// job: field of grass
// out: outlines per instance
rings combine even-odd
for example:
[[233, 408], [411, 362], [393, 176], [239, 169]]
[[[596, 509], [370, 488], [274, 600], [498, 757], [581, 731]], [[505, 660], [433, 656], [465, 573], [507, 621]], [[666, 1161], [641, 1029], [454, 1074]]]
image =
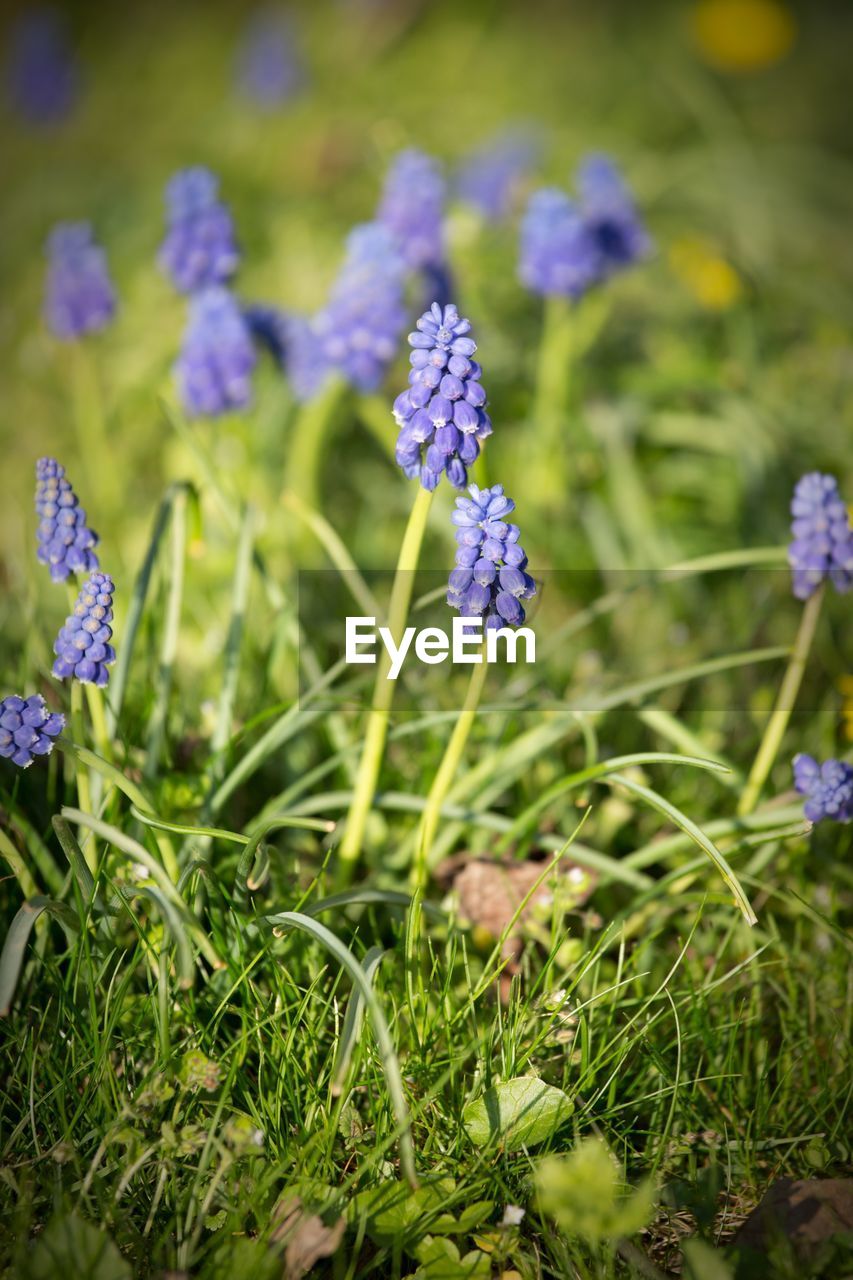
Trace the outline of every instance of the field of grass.
[[[847, 123], [851, 11], [839, 3], [780, 9], [790, 49], [739, 19], [720, 45], [683, 5], [322, 0], [290, 11], [302, 74], [296, 94], [269, 112], [234, 91], [232, 63], [250, 11], [227, 4], [67, 9], [80, 69], [80, 94], [67, 120], [40, 128], [3, 106], [0, 260], [0, 413], [5, 501], [0, 508], [0, 695], [41, 693], [68, 724], [54, 752], [25, 771], [0, 758], [0, 896], [6, 940], [0, 959], [0, 1275], [33, 1279], [417, 1277], [422, 1280], [687, 1276], [694, 1280], [850, 1276], [849, 1236], [805, 1254], [780, 1237], [760, 1257], [730, 1244], [737, 1228], [776, 1179], [851, 1176], [851, 825], [806, 821], [791, 771], [796, 753], [853, 761], [851, 599], [827, 584], [804, 604], [793, 597], [787, 557], [792, 489], [804, 472], [830, 472], [853, 502], [852, 161]], [[352, 226], [373, 219], [387, 167], [406, 146], [435, 155], [448, 179], [445, 232], [454, 301], [471, 322], [494, 430], [470, 478], [510, 493], [538, 592], [527, 612], [538, 650], [534, 667], [495, 665], [474, 701], [467, 670], [404, 667], [377, 756], [376, 794], [364, 779], [377, 719], [374, 668], [338, 663], [343, 615], [387, 609], [394, 578], [412, 590], [411, 622], [450, 625], [443, 588], [454, 562], [453, 489], [443, 480], [428, 507], [420, 557], [400, 556], [419, 486], [395, 465], [393, 403], [409, 372], [404, 337], [377, 391], [332, 383], [306, 404], [266, 352], [258, 359], [250, 408], [218, 417], [187, 416], [174, 382], [188, 305], [158, 265], [165, 182], [186, 165], [209, 166], [234, 217], [241, 254], [234, 295], [306, 315], [324, 306]], [[519, 215], [531, 190], [570, 185], [580, 159], [605, 151], [623, 172], [654, 245], [649, 255], [567, 308], [518, 281]], [[34, 463], [46, 454], [66, 467], [115, 583], [114, 666], [102, 701], [52, 677], [53, 641], [70, 605], [35, 555]], [[105, 248], [119, 306], [104, 332], [60, 342], [43, 322], [45, 241], [54, 223], [83, 218]], [[471, 149], [513, 126], [530, 130], [539, 146], [506, 217], [492, 224], [454, 192]], [[430, 299], [415, 276], [407, 281], [407, 332]]]

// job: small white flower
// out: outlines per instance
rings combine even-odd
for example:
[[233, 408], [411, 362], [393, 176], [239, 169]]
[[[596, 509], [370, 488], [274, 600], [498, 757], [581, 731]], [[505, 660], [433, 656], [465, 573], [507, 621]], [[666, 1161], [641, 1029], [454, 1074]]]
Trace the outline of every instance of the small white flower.
[[525, 1215], [525, 1210], [519, 1206], [506, 1204], [501, 1222], [501, 1226], [519, 1226]]

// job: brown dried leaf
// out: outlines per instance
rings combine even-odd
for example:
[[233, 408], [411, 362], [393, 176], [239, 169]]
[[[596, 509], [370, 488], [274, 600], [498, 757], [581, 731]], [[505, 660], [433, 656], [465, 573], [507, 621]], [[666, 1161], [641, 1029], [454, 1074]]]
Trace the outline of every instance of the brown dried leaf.
[[797, 1180], [782, 1178], [771, 1185], [761, 1201], [745, 1221], [734, 1238], [733, 1244], [763, 1250], [775, 1232], [780, 1232], [790, 1239], [806, 1246], [820, 1244], [838, 1233], [853, 1231], [853, 1179], [817, 1179]]
[[345, 1220], [341, 1216], [330, 1226], [325, 1225], [319, 1215], [306, 1212], [299, 1196], [293, 1195], [280, 1201], [273, 1212], [276, 1224], [270, 1236], [273, 1241], [286, 1240], [283, 1280], [302, 1280], [320, 1259], [331, 1256], [339, 1245], [345, 1231]]

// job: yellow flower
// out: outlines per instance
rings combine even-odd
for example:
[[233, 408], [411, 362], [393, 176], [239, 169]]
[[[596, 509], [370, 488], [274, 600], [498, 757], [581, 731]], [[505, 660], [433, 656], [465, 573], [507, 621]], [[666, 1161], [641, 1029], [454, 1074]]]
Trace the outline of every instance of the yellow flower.
[[716, 249], [712, 244], [698, 237], [682, 237], [673, 243], [669, 251], [669, 263], [674, 273], [689, 290], [700, 304], [708, 310], [721, 311], [728, 309], [742, 296], [743, 288], [740, 277], [734, 268]]
[[700, 0], [692, 14], [693, 35], [703, 59], [717, 70], [736, 74], [758, 71], [777, 63], [790, 51], [796, 37], [796, 23], [792, 11], [780, 0]]

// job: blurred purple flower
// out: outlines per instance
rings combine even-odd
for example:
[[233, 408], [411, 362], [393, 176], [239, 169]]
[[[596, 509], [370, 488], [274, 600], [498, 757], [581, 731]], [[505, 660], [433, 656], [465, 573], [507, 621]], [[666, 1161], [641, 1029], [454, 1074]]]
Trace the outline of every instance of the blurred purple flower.
[[530, 198], [522, 221], [519, 272], [522, 282], [535, 293], [578, 298], [599, 280], [601, 269], [600, 254], [592, 233], [579, 209], [562, 190], [547, 187], [536, 192]]
[[78, 73], [69, 40], [64, 18], [58, 10], [50, 7], [25, 10], [16, 21], [10, 34], [7, 58], [7, 83], [12, 106], [23, 116], [35, 124], [48, 125], [61, 121], [69, 115], [78, 93]]
[[64, 715], [49, 712], [43, 696], [35, 694], [24, 698], [13, 694], [0, 700], [0, 757], [9, 759], [18, 767], [27, 768], [36, 756], [46, 756], [51, 754], [55, 738], [65, 727]]
[[[390, 233], [377, 222], [355, 227], [348, 237], [346, 258], [326, 306], [309, 323], [309, 328], [298, 331], [296, 341], [301, 344], [299, 363], [305, 372], [309, 363], [319, 368], [323, 361], [337, 369], [351, 385], [362, 391], [375, 390], [380, 384], [388, 365], [395, 356], [406, 317], [403, 294], [404, 265]], [[313, 334], [318, 344], [316, 356], [311, 355], [309, 341]]]
[[98, 558], [93, 549], [98, 544], [98, 536], [87, 526], [85, 510], [81, 507], [62, 466], [54, 458], [42, 457], [36, 462], [36, 484], [35, 507], [39, 519], [37, 559], [49, 566], [52, 581], [64, 581], [71, 573], [92, 572], [98, 568]]
[[584, 159], [578, 169], [578, 183], [582, 216], [590, 230], [600, 255], [599, 275], [604, 278], [647, 256], [651, 249], [651, 241], [640, 219], [629, 191], [617, 169], [609, 158], [601, 154], [593, 154]]
[[57, 224], [50, 234], [47, 244], [48, 262], [44, 311], [45, 320], [51, 332], [60, 339], [71, 340], [102, 330], [114, 316], [116, 305], [115, 292], [109, 275], [105, 252], [94, 240], [91, 225], [86, 222]]
[[536, 583], [526, 571], [527, 558], [519, 541], [520, 529], [505, 518], [515, 510], [515, 503], [506, 496], [502, 484], [483, 489], [471, 484], [467, 496], [458, 497], [452, 517], [457, 539], [456, 567], [450, 574], [447, 602], [466, 617], [482, 617], [486, 628], [522, 625], [526, 616], [522, 601], [536, 594]]
[[301, 402], [309, 401], [321, 390], [333, 370], [325, 351], [324, 346], [316, 330], [315, 320], [306, 316], [291, 315], [288, 322], [285, 368], [295, 398]]
[[239, 252], [236, 242], [232, 217], [226, 205], [218, 198], [219, 180], [205, 167], [192, 167], [176, 172], [166, 187], [167, 233], [160, 250], [159, 261], [162, 269], [169, 274], [176, 289], [182, 293], [191, 293], [228, 280], [239, 264]]
[[96, 572], [83, 584], [71, 615], [67, 616], [54, 644], [55, 661], [51, 673], [58, 679], [74, 678], [83, 683], [91, 683], [104, 688], [109, 680], [108, 667], [116, 661], [115, 649], [111, 646], [114, 584], [112, 578], [102, 572]]
[[445, 266], [444, 223], [445, 183], [438, 162], [418, 149], [408, 149], [399, 153], [389, 168], [377, 214], [378, 221], [394, 236], [406, 266], [413, 270]]
[[237, 53], [236, 68], [237, 85], [242, 94], [259, 108], [268, 111], [273, 110], [292, 97], [302, 86], [304, 75], [297, 50], [293, 24], [288, 14], [273, 8], [265, 8], [255, 13], [248, 22]]
[[831, 475], [813, 472], [803, 476], [796, 486], [791, 504], [792, 522], [792, 541], [787, 552], [793, 576], [793, 593], [797, 598], [806, 600], [827, 577], [840, 593], [846, 593], [853, 585], [853, 530], [848, 512], [840, 495], [837, 480]]
[[408, 340], [413, 349], [410, 356], [409, 388], [398, 396], [394, 403], [394, 415], [400, 429], [396, 447], [396, 461], [410, 479], [418, 477], [424, 489], [435, 490], [444, 472], [453, 486], [461, 489], [467, 484], [467, 469], [478, 457], [481, 444], [492, 432], [491, 420], [485, 409], [487, 398], [480, 381], [482, 368], [472, 357], [477, 348], [470, 336], [471, 322], [459, 317], [456, 307], [450, 304], [442, 308], [436, 303], [417, 320], [417, 331], [410, 334]]
[[804, 808], [805, 817], [811, 822], [816, 823], [826, 818], [845, 823], [853, 820], [853, 766], [837, 759], [829, 759], [820, 764], [811, 755], [799, 754], [793, 760], [794, 779], [796, 790], [807, 798]]
[[530, 130], [513, 129], [502, 132], [469, 154], [460, 164], [456, 185], [459, 196], [465, 201], [477, 208], [486, 220], [497, 222], [509, 216], [520, 183], [535, 161], [540, 149], [537, 139]]
[[291, 317], [284, 311], [270, 304], [254, 303], [243, 306], [243, 315], [252, 337], [256, 344], [268, 352], [279, 366], [285, 366]]
[[248, 326], [237, 303], [229, 291], [221, 286], [213, 286], [195, 295], [190, 302], [190, 317], [176, 371], [183, 405], [188, 416], [214, 416], [244, 408], [250, 403], [252, 394], [251, 377], [257, 359]]

